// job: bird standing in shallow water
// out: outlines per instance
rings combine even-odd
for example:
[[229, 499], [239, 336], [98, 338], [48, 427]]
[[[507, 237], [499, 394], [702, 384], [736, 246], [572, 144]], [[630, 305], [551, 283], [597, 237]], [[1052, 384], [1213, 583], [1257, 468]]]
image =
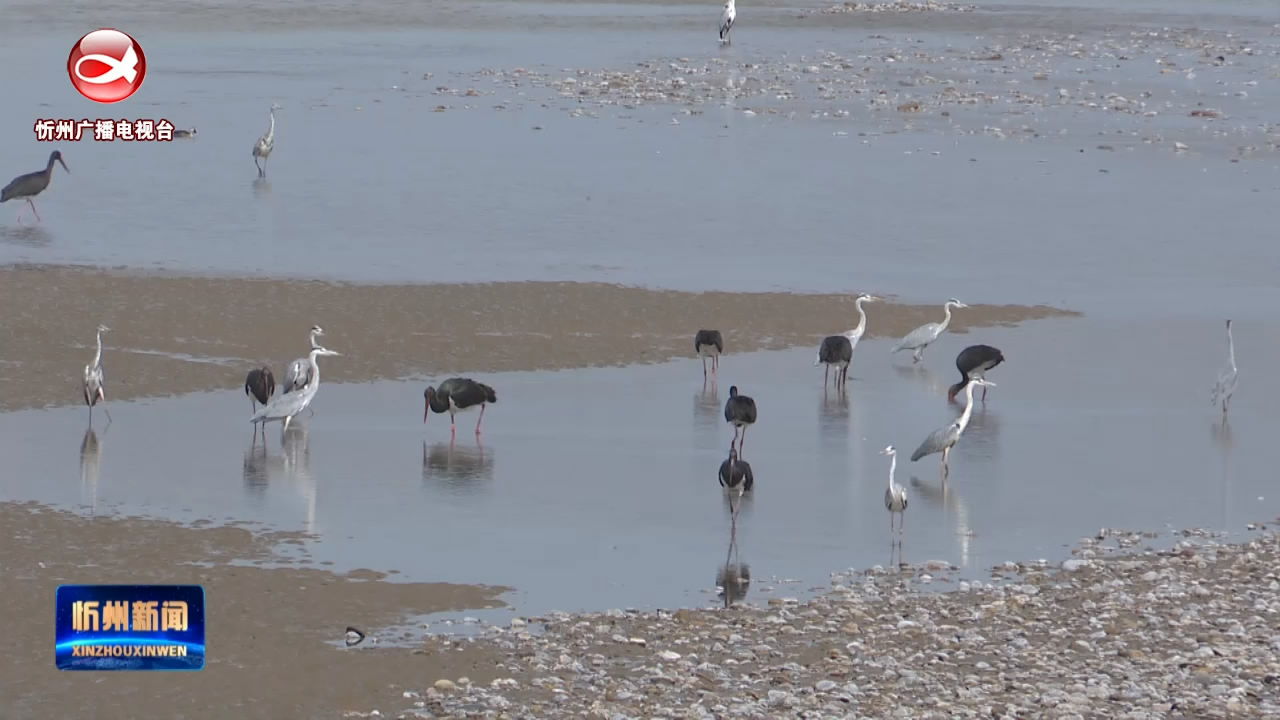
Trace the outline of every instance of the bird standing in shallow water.
[[[988, 345], [972, 345], [961, 351], [956, 357], [956, 366], [962, 376], [962, 380], [952, 385], [948, 391], [948, 402], [954, 401], [955, 397], [973, 377], [984, 377], [986, 372], [1001, 364], [1005, 360], [1001, 350]], [[987, 387], [983, 387], [981, 400], [985, 403]]]
[[[286, 371], [281, 389], [283, 395], [302, 389], [309, 381], [310, 363], [308, 357], [304, 356], [291, 362]], [[313, 325], [309, 332], [309, 339], [312, 350], [322, 347], [315, 338], [324, 335], [324, 331], [319, 325]]]
[[912, 454], [910, 461], [914, 462], [930, 454], [941, 452], [941, 469], [944, 481], [949, 474], [948, 458], [950, 450], [957, 443], [970, 421], [973, 408], [973, 394], [975, 386], [995, 386], [995, 384], [982, 378], [975, 378], [965, 387], [966, 405], [960, 417], [953, 423], [930, 434]]
[[282, 420], [282, 435], [288, 428], [292, 418], [308, 407], [318, 392], [320, 377], [317, 355], [337, 356], [341, 354], [322, 347], [312, 349], [308, 357], [309, 369], [309, 379], [306, 385], [298, 391], [287, 394], [282, 394], [270, 403], [259, 410], [251, 418], [251, 423], [262, 423], [265, 442], [265, 423]]
[[1226, 325], [1228, 352], [1228, 362], [1221, 371], [1211, 391], [1211, 402], [1216, 405], [1220, 403], [1225, 418], [1229, 408], [1229, 404], [1237, 385], [1238, 377], [1238, 370], [1236, 363], [1232, 330], [1232, 320], [1227, 320]]
[[425, 405], [424, 410], [424, 424], [431, 412], [441, 413], [449, 412], [451, 421], [451, 438], [456, 431], [455, 415], [478, 406], [482, 409], [475, 428], [475, 433], [478, 437], [481, 432], [481, 425], [486, 406], [497, 401], [495, 390], [491, 386], [466, 378], [455, 377], [445, 380], [438, 388], [429, 386], [424, 392]]
[[260, 177], [265, 177], [265, 168], [267, 160], [274, 149], [275, 110], [281, 109], [280, 105], [273, 103], [269, 111], [269, 127], [266, 133], [256, 141], [252, 153]]
[[252, 412], [256, 412], [257, 404], [267, 405], [275, 391], [276, 385], [273, 374], [269, 367], [264, 366], [249, 371], [246, 377], [244, 389], [246, 395], [250, 396]]
[[730, 32], [736, 19], [736, 7], [735, 0], [727, 0], [723, 7], [719, 30], [720, 43], [725, 44], [731, 44]]
[[[55, 162], [60, 163], [69, 174], [69, 170], [59, 150], [54, 150], [50, 155], [45, 169], [21, 175], [15, 178], [0, 191], [0, 203], [13, 199], [25, 199], [30, 206], [38, 222], [42, 221], [32, 199], [49, 186], [53, 172]], [[22, 214], [20, 209], [16, 222], [21, 223]]]
[[745, 461], [738, 459], [736, 450], [731, 449], [728, 458], [721, 463], [718, 476], [720, 485], [725, 488], [738, 490], [739, 496], [748, 491], [752, 490], [754, 483], [753, 473], [750, 464]]
[[888, 455], [891, 460], [888, 483], [884, 496], [884, 504], [890, 515], [890, 529], [892, 535], [894, 527], [894, 514], [897, 513], [901, 519], [898, 525], [898, 533], [902, 534], [902, 522], [905, 518], [905, 511], [908, 505], [908, 499], [906, 491], [903, 486], [896, 484], [894, 476], [896, 471], [896, 449], [891, 445], [881, 451], [881, 454]]
[[[731, 451], [737, 441], [737, 452], [740, 457], [742, 453], [742, 443], [745, 438], [745, 429], [756, 422], [757, 416], [757, 409], [754, 399], [748, 396], [739, 394], [738, 387], [735, 385], [730, 387], [729, 396], [724, 409], [724, 416], [726, 421], [734, 426], [735, 432], [734, 438], [731, 442]], [[739, 430], [741, 434], [741, 440], [739, 440]]]
[[711, 375], [715, 375], [718, 368], [718, 359], [723, 350], [723, 340], [720, 331], [701, 329], [695, 335], [695, 352], [702, 358], [704, 374], [704, 380], [707, 376], [707, 357], [712, 358]]
[[825, 364], [824, 379], [824, 388], [829, 379], [829, 371], [833, 365], [837, 367], [836, 385], [839, 387], [847, 382], [847, 373], [856, 346], [865, 332], [867, 317], [862, 303], [880, 299], [865, 292], [856, 298], [855, 307], [860, 316], [858, 326], [844, 334], [828, 336], [821, 342], [814, 365]]
[[913, 364], [919, 363], [927, 346], [937, 339], [947, 328], [952, 318], [951, 308], [967, 308], [968, 306], [953, 297], [944, 304], [945, 319], [940, 323], [929, 323], [921, 326], [912, 331], [901, 340], [892, 348], [891, 353], [896, 353], [905, 349], [913, 350]]
[[[84, 369], [83, 384], [84, 400], [89, 408], [89, 422], [92, 423], [92, 409], [100, 401], [105, 402], [104, 372], [101, 363], [103, 346], [102, 341], [102, 334], [110, 329], [104, 325], [100, 324], [97, 329], [97, 347], [95, 355], [91, 363], [86, 365]], [[112, 420], [111, 415], [104, 405], [104, 411], [107, 415], [109, 424]]]

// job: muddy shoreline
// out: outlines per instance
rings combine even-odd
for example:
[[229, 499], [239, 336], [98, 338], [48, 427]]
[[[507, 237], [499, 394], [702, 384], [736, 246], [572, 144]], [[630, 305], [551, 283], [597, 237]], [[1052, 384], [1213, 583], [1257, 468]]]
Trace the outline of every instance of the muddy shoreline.
[[[139, 707], [165, 707], [167, 717], [331, 717], [333, 707], [355, 705], [385, 692], [388, 684], [420, 682], [423, 675], [469, 673], [479, 681], [492, 676], [492, 664], [483, 652], [448, 657], [383, 646], [375, 652], [350, 651], [330, 645], [341, 641], [346, 625], [372, 628], [400, 622], [407, 615], [504, 606], [497, 597], [509, 588], [432, 583], [381, 582], [388, 575], [366, 569], [340, 575], [315, 567], [264, 568], [230, 564], [234, 561], [289, 563], [275, 552], [276, 545], [301, 543], [299, 534], [255, 533], [236, 527], [186, 527], [168, 522], [103, 516], [86, 517], [33, 504], [0, 503], [0, 524], [7, 530], [0, 559], [6, 609], [31, 621], [17, 624], [7, 635], [12, 648], [0, 670], [0, 697], [5, 698], [6, 717], [67, 717], [91, 707], [99, 718], [136, 718]], [[207, 641], [210, 652], [205, 669], [198, 673], [60, 673], [53, 664], [53, 599], [59, 583], [188, 583], [204, 585], [209, 609]]]
[[[0, 268], [0, 301], [11, 310], [0, 323], [0, 347], [6, 348], [0, 379], [7, 387], [0, 411], [81, 404], [81, 370], [93, 357], [96, 325], [107, 324], [104, 357], [108, 402], [219, 389], [241, 393], [247, 370], [266, 362], [280, 379], [288, 362], [308, 351], [307, 330], [315, 323], [327, 330], [322, 343], [344, 354], [323, 364], [325, 381], [354, 382], [461, 373], [558, 369], [660, 362], [677, 357], [692, 357], [692, 336], [699, 327], [723, 330], [727, 354], [808, 345], [857, 325], [852, 296], [664, 291], [595, 283], [548, 282], [418, 285], [367, 285], [295, 280], [201, 277], [45, 266]], [[1078, 313], [1046, 307], [979, 305], [976, 298], [962, 298], [972, 306], [956, 312], [949, 332], [964, 334], [973, 329]], [[890, 301], [868, 304], [868, 337], [900, 336], [919, 325], [943, 318], [939, 304], [913, 305]]]

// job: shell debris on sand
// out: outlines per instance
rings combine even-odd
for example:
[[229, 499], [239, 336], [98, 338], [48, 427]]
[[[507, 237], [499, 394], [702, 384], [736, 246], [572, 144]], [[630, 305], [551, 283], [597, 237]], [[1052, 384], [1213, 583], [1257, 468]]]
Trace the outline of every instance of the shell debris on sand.
[[[1028, 718], [1032, 717], [1195, 718], [1274, 717], [1280, 714], [1280, 635], [1274, 629], [1280, 606], [1280, 536], [1268, 533], [1237, 544], [1223, 543], [1208, 531], [1182, 531], [1170, 549], [1134, 551], [1150, 534], [1105, 530], [1085, 540], [1059, 568], [1042, 561], [1001, 564], [994, 582], [964, 580], [949, 593], [919, 593], [912, 588], [926, 573], [936, 581], [952, 572], [943, 562], [886, 572], [882, 569], [833, 573], [831, 587], [811, 600], [735, 608], [645, 612], [555, 613], [544, 619], [546, 634], [513, 633], [499, 627], [478, 640], [499, 653], [498, 678], [485, 687], [443, 683], [449, 691], [425, 690], [425, 700], [399, 717], [416, 717], [420, 706], [445, 717], [758, 718], [799, 717]], [[427, 644], [450, 641], [432, 636]]]

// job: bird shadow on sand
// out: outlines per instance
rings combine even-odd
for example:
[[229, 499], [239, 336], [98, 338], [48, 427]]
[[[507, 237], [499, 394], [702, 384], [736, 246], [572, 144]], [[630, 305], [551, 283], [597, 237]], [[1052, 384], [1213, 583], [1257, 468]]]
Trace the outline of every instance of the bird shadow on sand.
[[427, 442], [423, 440], [423, 458], [422, 477], [424, 481], [439, 480], [454, 490], [469, 491], [476, 487], [475, 480], [493, 480], [494, 464], [494, 451], [492, 447], [485, 447], [477, 437], [474, 445], [466, 444], [455, 439], [447, 442], [438, 442], [429, 446]]
[[44, 247], [49, 245], [54, 237], [44, 227], [37, 225], [23, 225], [8, 225], [0, 226], [0, 241], [8, 244], [27, 247]]
[[253, 179], [251, 186], [254, 196], [263, 199], [270, 197], [272, 189], [271, 184], [265, 177], [259, 176]]
[[731, 524], [729, 546], [723, 564], [717, 565], [715, 580], [717, 597], [721, 599], [725, 608], [744, 600], [750, 587], [751, 578], [749, 565], [742, 563], [738, 542], [736, 525]]

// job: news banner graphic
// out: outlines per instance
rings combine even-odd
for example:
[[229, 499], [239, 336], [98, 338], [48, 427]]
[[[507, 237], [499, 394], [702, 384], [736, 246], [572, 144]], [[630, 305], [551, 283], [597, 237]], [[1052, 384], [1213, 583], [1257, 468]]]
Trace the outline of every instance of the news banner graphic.
[[205, 597], [203, 587], [198, 585], [61, 585], [56, 590], [55, 659], [58, 670], [202, 670], [205, 662]]
[[67, 63], [68, 74], [73, 87], [83, 96], [96, 102], [108, 104], [119, 102], [131, 96], [141, 85], [146, 75], [146, 64], [145, 55], [139, 43], [128, 34], [112, 28], [102, 28], [88, 33], [73, 45]]

